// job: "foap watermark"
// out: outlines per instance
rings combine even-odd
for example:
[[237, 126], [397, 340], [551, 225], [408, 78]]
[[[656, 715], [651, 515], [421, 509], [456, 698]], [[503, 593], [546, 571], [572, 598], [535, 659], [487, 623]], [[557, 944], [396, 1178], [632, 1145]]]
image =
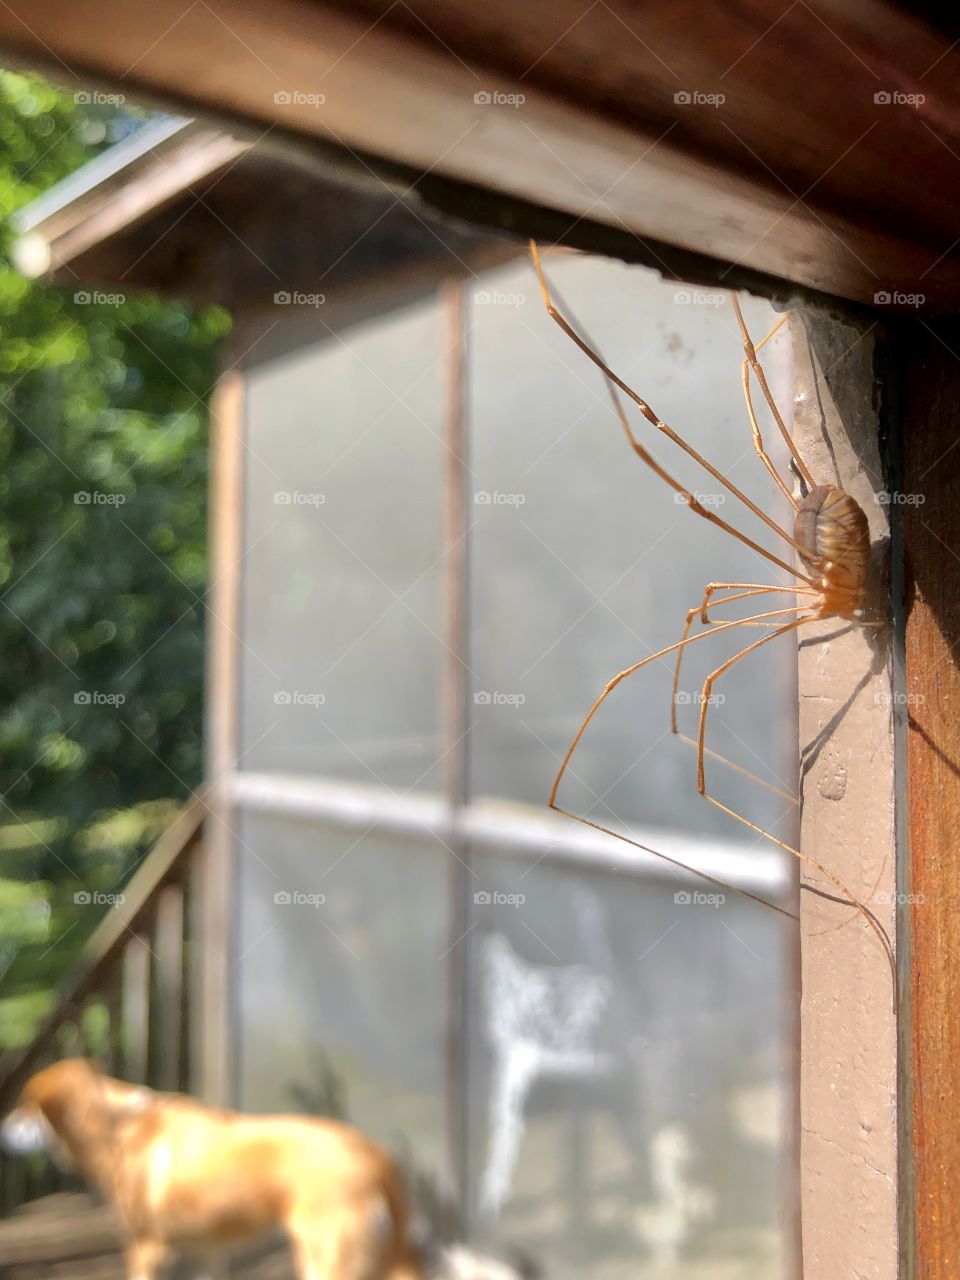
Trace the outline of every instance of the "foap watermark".
[[901, 307], [910, 307], [919, 308], [924, 306], [926, 302], [926, 296], [921, 293], [906, 292], [898, 290], [879, 290], [874, 293], [873, 300], [875, 305], [889, 305]]
[[73, 496], [74, 505], [89, 505], [94, 506], [117, 507], [124, 505], [127, 499], [126, 495], [118, 493], [107, 493], [100, 491], [76, 491]]
[[873, 93], [873, 102], [878, 105], [903, 105], [913, 107], [918, 107], [924, 104], [927, 97], [921, 93], [907, 93], [897, 90], [878, 90]]
[[81, 890], [74, 893], [73, 898], [74, 904], [78, 906], [93, 906], [100, 907], [104, 906], [116, 908], [122, 905], [125, 901], [125, 895], [121, 893], [107, 893], [100, 891]]
[[275, 905], [307, 906], [317, 909], [326, 903], [326, 895], [322, 893], [305, 892], [300, 890], [283, 890], [274, 892], [273, 899]]
[[283, 690], [275, 692], [273, 699], [275, 705], [282, 706], [306, 706], [318, 708], [324, 705], [326, 701], [325, 694], [317, 692], [287, 691]]
[[696, 493], [688, 494], [684, 492], [675, 492], [673, 501], [677, 505], [688, 505], [692, 507], [699, 506], [703, 508], [710, 507], [716, 507], [724, 505], [726, 501], [726, 495], [719, 493]]
[[677, 90], [672, 97], [676, 105], [712, 106], [716, 108], [723, 105], [726, 101], [726, 95], [722, 93], [709, 93], [698, 90]]
[[527, 299], [525, 294], [495, 290], [491, 291], [481, 290], [474, 294], [474, 302], [478, 305], [492, 305], [507, 306], [517, 308], [525, 304]]
[[479, 505], [506, 506], [519, 507], [525, 505], [526, 495], [521, 493], [506, 493], [498, 491], [479, 491], [474, 493], [474, 504]]
[[83, 690], [75, 692], [73, 700], [76, 705], [85, 706], [103, 706], [118, 707], [124, 705], [126, 701], [126, 695], [119, 693], [108, 693], [96, 690]]
[[519, 893], [507, 893], [496, 891], [481, 890], [474, 893], [473, 900], [476, 905], [487, 905], [519, 907], [526, 903], [526, 895]]
[[699, 705], [722, 706], [726, 700], [726, 695], [722, 693], [712, 693], [704, 697], [702, 690], [693, 692], [679, 690], [673, 699], [676, 705]]
[[325, 493], [293, 491], [276, 491], [274, 495], [274, 504], [279, 505], [319, 507], [325, 504], [326, 498]]
[[489, 105], [519, 108], [525, 103], [526, 99], [524, 93], [508, 93], [496, 90], [490, 91], [482, 90], [476, 92], [473, 96], [474, 105]]
[[74, 303], [78, 305], [109, 306], [115, 307], [123, 305], [126, 301], [126, 295], [122, 293], [109, 293], [96, 290], [91, 291], [79, 290], [73, 296]]
[[926, 899], [926, 895], [922, 893], [909, 893], [886, 891], [881, 890], [876, 893], [873, 900], [878, 904], [887, 905], [922, 905]]
[[281, 290], [274, 293], [273, 300], [275, 305], [294, 306], [303, 306], [317, 308], [325, 304], [325, 294], [319, 293], [309, 293], [296, 290], [291, 291]]
[[521, 693], [512, 693], [497, 691], [476, 691], [473, 700], [475, 705], [509, 706], [518, 708], [526, 703], [526, 697]]
[[923, 693], [910, 693], [899, 691], [880, 690], [874, 694], [874, 704], [885, 708], [905, 706], [909, 707], [925, 705], [926, 697]]
[[674, 292], [673, 302], [678, 305], [695, 305], [719, 307], [725, 305], [727, 299], [725, 293], [721, 291], [711, 291], [691, 289], [681, 289]]
[[306, 92], [299, 90], [282, 90], [274, 93], [273, 100], [276, 105], [287, 106], [306, 106], [314, 108], [318, 108], [324, 105], [327, 97], [321, 93]]
[[919, 506], [924, 504], [926, 500], [926, 495], [922, 493], [904, 493], [896, 491], [882, 491], [874, 494], [874, 502], [879, 505], [890, 506]]
[[726, 896], [722, 893], [710, 893], [698, 890], [681, 890], [674, 893], [674, 902], [678, 905], [708, 906], [717, 909], [725, 902]]
[[127, 99], [125, 94], [112, 92], [105, 92], [97, 90], [79, 90], [72, 96], [76, 105], [100, 105], [121, 106], [125, 104]]

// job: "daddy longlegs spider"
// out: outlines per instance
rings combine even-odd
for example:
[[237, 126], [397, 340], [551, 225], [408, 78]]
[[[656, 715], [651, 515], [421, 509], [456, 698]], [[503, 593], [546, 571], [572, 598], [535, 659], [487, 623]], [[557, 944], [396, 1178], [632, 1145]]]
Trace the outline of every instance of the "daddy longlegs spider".
[[[638, 847], [715, 885], [729, 889], [795, 919], [793, 913], [746, 890], [732, 886], [562, 806], [557, 799], [565, 773], [580, 742], [601, 705], [622, 682], [657, 659], [676, 653], [670, 729], [679, 736], [676, 708], [682, 658], [688, 645], [737, 627], [762, 627], [769, 633], [747, 645], [707, 674], [702, 688], [696, 745], [698, 793], [712, 805], [815, 869], [857, 909], [880, 942], [890, 966], [896, 990], [896, 964], [890, 939], [874, 913], [824, 864], [788, 844], [721, 801], [706, 788], [705, 755], [741, 769], [704, 745], [712, 688], [731, 668], [764, 646], [815, 621], [834, 617], [864, 627], [862, 607], [870, 549], [868, 522], [863, 510], [851, 496], [832, 484], [817, 485], [776, 405], [757, 354], [789, 318], [785, 315], [755, 347], [735, 294], [732, 300], [743, 343], [742, 386], [756, 454], [795, 513], [793, 534], [779, 525], [655, 413], [637, 393], [617, 375], [554, 305], [535, 241], [530, 243], [531, 253], [547, 313], [602, 373], [616, 414], [634, 453], [699, 516], [720, 528], [795, 579], [794, 586], [724, 581], [707, 584], [700, 605], [689, 609], [680, 639], [626, 668], [609, 680], [587, 713], [565, 753], [550, 792], [549, 807], [581, 823]], [[765, 548], [696, 500], [696, 496], [656, 461], [636, 436], [619, 393], [631, 400], [646, 421], [708, 472], [722, 486], [792, 548], [799, 561], [799, 569]], [[792, 466], [801, 480], [802, 497], [796, 498], [765, 451], [752, 397], [751, 380], [756, 382], [790, 454]], [[725, 622], [710, 618], [710, 609], [780, 592], [797, 596], [799, 603]], [[708, 629], [690, 634], [696, 618]]]

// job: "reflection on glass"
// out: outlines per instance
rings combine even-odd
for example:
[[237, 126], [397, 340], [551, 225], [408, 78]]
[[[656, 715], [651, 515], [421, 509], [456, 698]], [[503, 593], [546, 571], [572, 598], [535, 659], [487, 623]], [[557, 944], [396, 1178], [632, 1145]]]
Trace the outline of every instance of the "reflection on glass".
[[719, 903], [694, 888], [595, 871], [562, 870], [481, 853], [472, 863], [479, 876], [469, 938], [471, 975], [470, 1132], [472, 1211], [479, 1228], [538, 1256], [551, 1275], [717, 1277], [768, 1280], [782, 1266], [780, 1154], [787, 1070], [778, 960], [786, 938], [779, 918], [733, 896]]

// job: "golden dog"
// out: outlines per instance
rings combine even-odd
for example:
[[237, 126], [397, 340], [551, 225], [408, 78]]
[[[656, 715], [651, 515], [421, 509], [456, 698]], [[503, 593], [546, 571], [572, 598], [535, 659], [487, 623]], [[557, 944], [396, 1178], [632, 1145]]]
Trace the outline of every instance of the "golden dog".
[[22, 1152], [45, 1146], [74, 1165], [117, 1210], [129, 1240], [126, 1255], [128, 1280], [152, 1280], [173, 1249], [223, 1246], [282, 1227], [291, 1239], [299, 1280], [421, 1280], [424, 1274], [408, 1234], [407, 1210], [399, 1171], [389, 1154], [348, 1125], [330, 1120], [287, 1116], [249, 1116], [203, 1105], [184, 1095], [157, 1092], [108, 1077], [88, 1060], [72, 1058], [40, 1071], [27, 1082], [15, 1108], [1, 1127], [7, 1148]]

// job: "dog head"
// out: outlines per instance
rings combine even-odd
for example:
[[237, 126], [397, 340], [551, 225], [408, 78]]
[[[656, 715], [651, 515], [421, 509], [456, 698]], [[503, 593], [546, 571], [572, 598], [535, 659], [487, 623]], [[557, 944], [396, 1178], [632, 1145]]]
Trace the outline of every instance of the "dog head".
[[92, 1141], [107, 1139], [111, 1125], [127, 1116], [139, 1113], [147, 1106], [152, 1095], [149, 1089], [125, 1084], [103, 1074], [93, 1062], [85, 1059], [66, 1059], [42, 1070], [27, 1080], [14, 1109], [0, 1127], [0, 1141], [9, 1152], [20, 1155], [44, 1149], [64, 1163], [79, 1163], [78, 1157]]

